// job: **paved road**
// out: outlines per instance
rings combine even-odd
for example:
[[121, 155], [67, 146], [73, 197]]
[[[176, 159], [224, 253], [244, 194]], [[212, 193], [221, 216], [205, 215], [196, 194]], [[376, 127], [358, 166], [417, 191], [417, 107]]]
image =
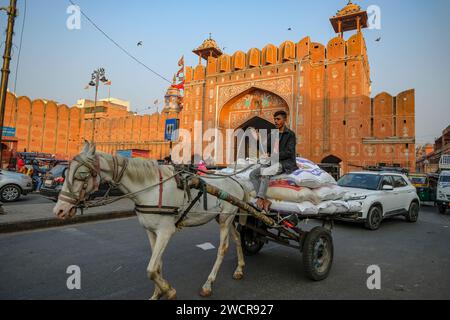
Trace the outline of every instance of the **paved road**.
[[[410, 224], [399, 218], [385, 221], [379, 231], [370, 232], [355, 224], [339, 223], [334, 230], [335, 256], [333, 268], [328, 279], [321, 282], [311, 282], [303, 275], [301, 255], [295, 250], [274, 244], [266, 245], [259, 255], [246, 258], [245, 280], [235, 282], [231, 277], [236, 264], [234, 245], [225, 259], [215, 287], [213, 299], [450, 299], [450, 216], [439, 215], [434, 208], [423, 208], [418, 224]], [[146, 269], [150, 255], [150, 251], [145, 232], [139, 225], [136, 218], [74, 226], [56, 229], [6, 235], [0, 235], [0, 299], [148, 299], [153, 291], [153, 286], [146, 277]], [[166, 252], [164, 262], [164, 275], [177, 290], [179, 299], [200, 299], [198, 292], [209, 273], [216, 254], [215, 250], [205, 251], [195, 246], [208, 242], [218, 246], [218, 228], [214, 223], [202, 227], [185, 230], [174, 237]], [[66, 288], [66, 268], [71, 265], [78, 265], [81, 269], [81, 290], [71, 291]], [[378, 265], [381, 269], [381, 290], [369, 291], [366, 286], [369, 265]]]

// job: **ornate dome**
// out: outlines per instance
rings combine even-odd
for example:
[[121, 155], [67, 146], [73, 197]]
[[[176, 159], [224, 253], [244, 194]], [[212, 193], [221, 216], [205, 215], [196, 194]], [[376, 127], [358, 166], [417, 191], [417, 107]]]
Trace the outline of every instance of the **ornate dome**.
[[181, 90], [175, 87], [176, 83], [176, 78], [174, 75], [173, 84], [167, 89], [165, 97], [165, 105], [163, 109], [163, 112], [169, 113], [170, 112], [174, 112], [178, 113], [181, 111], [181, 107], [179, 103], [181, 96], [180, 91]]
[[214, 39], [210, 38], [204, 41], [201, 46], [199, 46], [196, 50], [210, 49], [212, 48], [219, 49], [219, 48], [216, 41]]
[[215, 40], [211, 38], [211, 33], [208, 39], [207, 39], [196, 49], [193, 52], [198, 55], [202, 58], [206, 60], [207, 60], [209, 56], [213, 56], [213, 57], [217, 58], [223, 54]]
[[343, 16], [351, 14], [360, 12], [361, 11], [361, 7], [359, 5], [352, 3], [352, 1], [350, 0], [346, 6], [338, 12], [336, 16]]

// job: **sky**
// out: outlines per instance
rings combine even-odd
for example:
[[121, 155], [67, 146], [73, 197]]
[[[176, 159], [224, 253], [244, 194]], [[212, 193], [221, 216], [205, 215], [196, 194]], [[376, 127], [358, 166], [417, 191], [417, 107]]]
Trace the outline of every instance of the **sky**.
[[[224, 0], [220, 1], [142, 0], [72, 0], [103, 30], [115, 41], [150, 68], [170, 80], [177, 71], [179, 58], [184, 55], [187, 66], [195, 66], [199, 59], [191, 52], [211, 34], [226, 53], [231, 54], [238, 50], [246, 51], [253, 47], [262, 48], [269, 43], [279, 45], [286, 40], [297, 42], [306, 36], [325, 45], [335, 34], [329, 21], [330, 17], [347, 4], [347, 0], [306, 1], [302, 0]], [[18, 0], [19, 16], [16, 21], [9, 90], [34, 99], [40, 98], [52, 100], [72, 106], [81, 98], [94, 99], [94, 89], [85, 90], [93, 71], [100, 67], [105, 68], [108, 79], [112, 81], [110, 96], [130, 101], [132, 110], [142, 114], [154, 112], [153, 101], [159, 99], [161, 108], [164, 95], [169, 83], [154, 74], [128, 57], [82, 17], [80, 29], [71, 30], [67, 28], [69, 0], [27, 0], [24, 29], [25, 0]], [[450, 123], [450, 107], [447, 96], [450, 92], [450, 38], [448, 34], [447, 16], [450, 11], [450, 0], [374, 0], [366, 1], [354, 1], [365, 9], [374, 4], [381, 9], [381, 29], [364, 30], [371, 68], [372, 96], [384, 91], [394, 95], [412, 88], [416, 89], [416, 143], [433, 142]], [[6, 14], [0, 11], [0, 30], [6, 30]], [[107, 98], [109, 93], [107, 87], [101, 87], [98, 98]], [[0, 52], [4, 50], [5, 31], [0, 33]], [[22, 28], [23, 37], [18, 70], [17, 66]], [[0, 0], [0, 6], [8, 6], [9, 0]], [[381, 36], [381, 42], [374, 41]], [[136, 46], [142, 40], [143, 46]]]

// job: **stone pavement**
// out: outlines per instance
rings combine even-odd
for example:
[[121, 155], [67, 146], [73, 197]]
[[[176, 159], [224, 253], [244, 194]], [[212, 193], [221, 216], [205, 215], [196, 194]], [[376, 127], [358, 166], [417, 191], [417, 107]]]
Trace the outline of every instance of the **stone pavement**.
[[3, 204], [3, 208], [6, 214], [0, 214], [0, 233], [6, 233], [45, 228], [102, 220], [130, 217], [134, 215], [134, 203], [128, 199], [123, 199], [115, 203], [101, 207], [93, 208], [84, 211], [83, 215], [78, 211], [76, 217], [70, 220], [58, 220], [52, 211], [55, 203], [45, 200], [39, 200], [40, 195], [33, 194], [33, 200], [25, 199], [19, 203]]

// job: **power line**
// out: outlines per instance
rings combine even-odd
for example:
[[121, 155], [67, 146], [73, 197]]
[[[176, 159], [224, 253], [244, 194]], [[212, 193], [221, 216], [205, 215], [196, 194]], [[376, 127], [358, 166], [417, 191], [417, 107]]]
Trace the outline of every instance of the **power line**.
[[[107, 34], [91, 19], [85, 14], [83, 10], [80, 9], [81, 14], [100, 32], [117, 47], [133, 60], [157, 76], [171, 84], [172, 82], [160, 74], [153, 70], [130, 53], [120, 45]], [[79, 7], [79, 6], [75, 4], [72, 0], [67, 0], [73, 5]]]

